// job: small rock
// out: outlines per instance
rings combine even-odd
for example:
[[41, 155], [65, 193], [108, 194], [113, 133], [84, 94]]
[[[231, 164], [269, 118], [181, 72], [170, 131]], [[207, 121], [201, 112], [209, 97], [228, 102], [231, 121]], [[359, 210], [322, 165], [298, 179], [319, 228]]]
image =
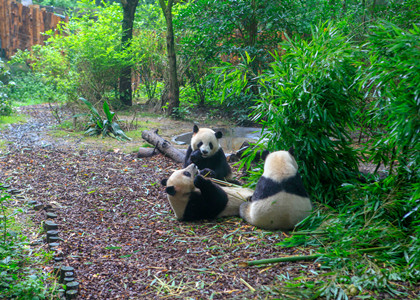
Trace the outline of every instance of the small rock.
[[57, 230], [58, 228], [58, 224], [54, 223], [53, 221], [47, 220], [46, 222], [45, 220], [44, 226], [44, 230], [46, 231], [53, 230]]
[[57, 218], [57, 214], [50, 212], [49, 211], [46, 215], [47, 219], [53, 219]]
[[69, 283], [65, 286], [67, 286], [67, 290], [73, 290], [77, 291], [79, 286], [79, 283], [75, 281]]
[[50, 249], [58, 247], [60, 244], [57, 242], [53, 242], [48, 244]]
[[33, 208], [34, 208], [35, 211], [37, 211], [41, 210], [44, 206], [45, 205], [38, 203], [40, 204], [35, 204]]

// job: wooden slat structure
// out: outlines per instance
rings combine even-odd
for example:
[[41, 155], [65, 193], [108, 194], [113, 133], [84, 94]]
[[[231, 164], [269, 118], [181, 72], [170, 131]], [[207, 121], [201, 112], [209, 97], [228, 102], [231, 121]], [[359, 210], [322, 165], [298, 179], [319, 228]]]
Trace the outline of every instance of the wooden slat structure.
[[35, 5], [25, 6], [20, 3], [10, 0], [0, 0], [0, 57], [10, 58], [19, 48], [20, 50], [29, 49], [36, 44], [43, 44], [48, 37], [41, 34], [51, 29], [56, 31], [57, 25], [61, 22], [68, 22], [68, 16], [64, 17], [57, 15], [52, 12], [47, 12], [45, 8], [40, 8], [39, 5]]

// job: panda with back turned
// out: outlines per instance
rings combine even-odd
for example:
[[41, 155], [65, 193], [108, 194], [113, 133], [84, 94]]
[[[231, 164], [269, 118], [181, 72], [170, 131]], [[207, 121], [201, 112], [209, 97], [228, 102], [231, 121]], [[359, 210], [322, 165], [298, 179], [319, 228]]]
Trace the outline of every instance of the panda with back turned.
[[184, 168], [193, 163], [199, 168], [201, 175], [209, 175], [214, 178], [240, 184], [240, 183], [233, 179], [231, 168], [227, 162], [225, 154], [219, 143], [219, 140], [223, 135], [221, 131], [216, 132], [208, 128], [200, 128], [194, 124], [191, 142], [187, 150], [184, 162]]
[[168, 179], [163, 179], [161, 183], [165, 188], [169, 202], [174, 212], [177, 219], [181, 221], [194, 221], [207, 219], [207, 220], [230, 216], [239, 216], [239, 209], [240, 205], [251, 198], [254, 190], [240, 187], [222, 187], [205, 178], [199, 174], [199, 170], [193, 163], [183, 169], [175, 171]]
[[305, 189], [301, 178], [298, 172], [298, 167], [295, 159], [293, 156], [293, 148], [288, 151], [278, 151], [270, 153], [263, 150], [262, 157], [265, 161], [263, 174], [260, 178], [257, 184], [253, 195], [250, 202], [243, 203], [240, 208], [240, 215], [244, 220], [253, 225], [263, 229], [288, 231], [293, 229], [295, 225], [310, 215], [312, 208], [312, 204], [308, 194]]

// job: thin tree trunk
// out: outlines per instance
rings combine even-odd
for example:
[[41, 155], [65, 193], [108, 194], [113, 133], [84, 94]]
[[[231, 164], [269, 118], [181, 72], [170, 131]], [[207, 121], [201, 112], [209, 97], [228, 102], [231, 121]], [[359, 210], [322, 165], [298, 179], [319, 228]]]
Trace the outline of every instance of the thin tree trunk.
[[[133, 29], [134, 17], [137, 5], [139, 0], [122, 0], [121, 2], [123, 10], [122, 33], [122, 37], [121, 41], [122, 43], [122, 48], [125, 49], [130, 45], [133, 34]], [[128, 106], [132, 106], [132, 96], [131, 73], [131, 66], [125, 66], [122, 70], [120, 81], [119, 89], [120, 95], [120, 100], [124, 105]]]
[[165, 0], [158, 0], [166, 20], [167, 30], [166, 34], [167, 50], [168, 63], [169, 65], [168, 71], [169, 87], [168, 100], [169, 100], [167, 113], [170, 115], [172, 114], [175, 108], [179, 107], [179, 87], [177, 77], [177, 68], [174, 37], [172, 18], [172, 12], [173, 0], [168, 0], [168, 4], [165, 4]]

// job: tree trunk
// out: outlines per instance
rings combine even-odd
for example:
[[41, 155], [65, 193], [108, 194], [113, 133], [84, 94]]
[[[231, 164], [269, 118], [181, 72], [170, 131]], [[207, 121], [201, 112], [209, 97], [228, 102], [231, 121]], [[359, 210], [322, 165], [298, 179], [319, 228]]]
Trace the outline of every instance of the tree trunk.
[[[133, 33], [133, 29], [134, 17], [137, 5], [139, 0], [122, 0], [121, 3], [123, 10], [122, 33], [122, 40], [121, 38], [122, 45], [122, 49], [126, 49], [130, 45]], [[120, 91], [120, 100], [124, 105], [128, 106], [132, 106], [132, 97], [131, 74], [131, 66], [125, 66], [122, 70], [120, 78], [119, 93]]]
[[177, 69], [175, 48], [173, 27], [172, 20], [172, 12], [173, 0], [168, 0], [168, 4], [165, 4], [165, 0], [158, 0], [165, 17], [167, 28], [166, 36], [167, 46], [167, 54], [169, 67], [168, 70], [169, 87], [168, 100], [169, 100], [167, 113], [170, 115], [173, 113], [174, 109], [179, 107], [179, 87], [177, 77]]

